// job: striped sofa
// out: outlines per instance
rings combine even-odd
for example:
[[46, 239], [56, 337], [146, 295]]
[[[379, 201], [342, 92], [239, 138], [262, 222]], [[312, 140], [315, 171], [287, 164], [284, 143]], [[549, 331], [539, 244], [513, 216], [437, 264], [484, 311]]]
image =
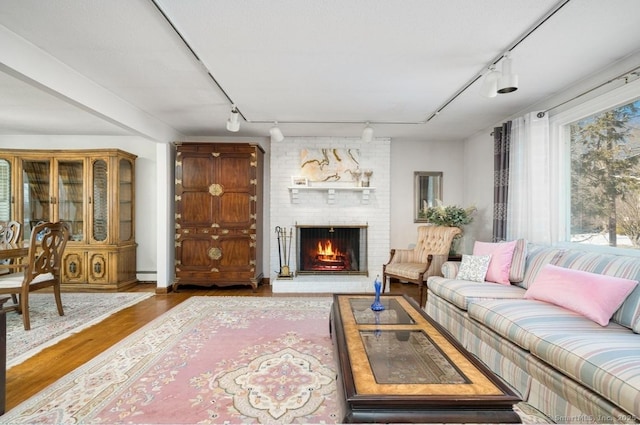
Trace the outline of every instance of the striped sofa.
[[427, 280], [428, 292], [425, 311], [455, 336], [469, 350], [512, 386], [522, 399], [546, 415], [552, 423], [638, 423], [640, 419], [640, 284], [635, 288], [616, 312], [607, 326], [602, 326], [578, 314], [555, 305], [522, 297], [544, 264], [553, 264], [561, 267], [614, 276], [640, 281], [640, 257], [606, 255], [572, 249], [566, 250], [525, 243], [522, 279], [507, 285], [486, 282], [480, 283], [456, 279], [459, 263], [448, 262], [443, 265], [443, 277], [433, 276]]

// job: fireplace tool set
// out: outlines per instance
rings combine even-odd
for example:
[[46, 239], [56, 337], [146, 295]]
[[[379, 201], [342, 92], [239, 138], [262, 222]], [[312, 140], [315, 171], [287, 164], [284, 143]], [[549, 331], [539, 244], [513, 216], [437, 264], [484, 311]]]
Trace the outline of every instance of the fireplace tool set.
[[277, 235], [278, 243], [279, 266], [280, 268], [278, 275], [279, 278], [291, 278], [293, 277], [289, 266], [290, 262], [291, 250], [291, 243], [292, 239], [293, 229], [290, 229], [288, 234], [286, 229], [279, 226], [276, 226], [275, 230]]

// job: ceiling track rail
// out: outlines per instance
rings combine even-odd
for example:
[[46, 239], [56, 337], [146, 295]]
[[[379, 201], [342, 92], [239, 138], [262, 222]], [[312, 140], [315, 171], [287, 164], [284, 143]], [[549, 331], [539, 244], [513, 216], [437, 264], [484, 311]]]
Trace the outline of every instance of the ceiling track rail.
[[150, 0], [150, 1], [168, 24], [197, 61], [204, 69], [211, 80], [229, 102], [232, 106], [233, 104], [241, 117], [246, 121], [248, 121], [232, 99], [231, 97], [213, 75], [183, 35], [160, 6], [156, 0]]
[[[266, 124], [270, 124], [276, 121], [281, 124], [361, 124], [365, 121], [314, 121], [260, 120], [252, 120], [248, 119], [200, 58], [197, 53], [158, 3], [157, 0], [149, 0], [157, 10], [197, 61], [203, 68], [209, 77], [231, 105], [233, 105], [240, 115], [247, 123]], [[425, 120], [408, 122], [404, 121], [366, 121], [370, 124], [383, 125], [421, 125], [427, 123], [437, 116], [449, 105], [472, 86], [478, 80], [490, 66], [486, 66], [481, 72], [477, 74], [468, 81], [431, 114]], [[496, 65], [506, 54], [510, 52], [532, 34], [567, 4], [572, 0], [562, 0], [551, 9], [531, 27], [506, 48], [505, 52], [495, 57], [490, 63], [490, 65]]]
[[540, 19], [506, 48], [504, 52], [493, 59], [488, 66], [484, 67], [481, 72], [480, 72], [473, 77], [464, 85], [459, 90], [432, 113], [428, 117], [424, 122], [426, 123], [430, 121], [439, 114], [450, 104], [479, 79], [483, 76], [490, 66], [495, 65], [509, 53], [551, 18], [572, 0], [562, 0], [551, 9]]

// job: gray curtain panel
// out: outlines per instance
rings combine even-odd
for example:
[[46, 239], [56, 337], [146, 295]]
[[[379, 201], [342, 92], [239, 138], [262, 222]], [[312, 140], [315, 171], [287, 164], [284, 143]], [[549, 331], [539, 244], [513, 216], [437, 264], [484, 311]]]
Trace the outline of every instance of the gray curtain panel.
[[509, 180], [509, 152], [512, 122], [508, 121], [500, 127], [495, 127], [493, 132], [494, 142], [494, 197], [493, 220], [493, 233], [492, 238], [494, 242], [505, 241], [507, 232], [507, 207]]

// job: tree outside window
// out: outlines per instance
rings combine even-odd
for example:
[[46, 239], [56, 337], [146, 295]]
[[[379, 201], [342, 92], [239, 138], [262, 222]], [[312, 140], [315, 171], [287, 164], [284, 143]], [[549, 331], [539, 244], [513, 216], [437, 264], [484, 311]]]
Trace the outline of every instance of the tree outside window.
[[623, 248], [640, 248], [640, 100], [603, 112], [591, 116], [570, 124], [571, 145], [571, 242], [605, 245]]

